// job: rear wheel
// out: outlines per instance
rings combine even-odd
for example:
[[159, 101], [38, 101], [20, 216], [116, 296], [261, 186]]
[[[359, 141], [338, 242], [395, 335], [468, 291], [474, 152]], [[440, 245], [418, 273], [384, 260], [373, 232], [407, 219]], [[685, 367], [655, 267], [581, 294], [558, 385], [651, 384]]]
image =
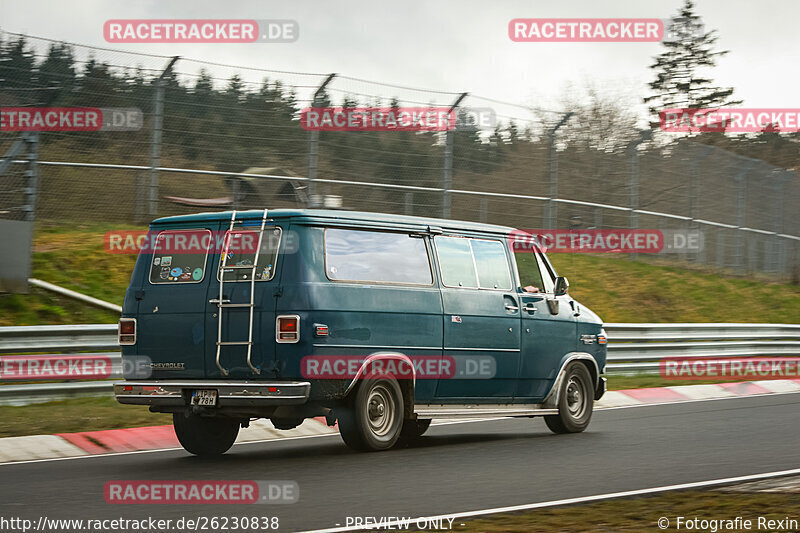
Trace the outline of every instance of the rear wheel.
[[372, 451], [385, 450], [394, 446], [399, 439], [403, 425], [403, 397], [398, 381], [391, 376], [362, 381], [346, 407], [340, 409], [337, 415], [340, 434], [347, 445], [353, 449], [361, 451]]
[[201, 417], [193, 414], [187, 417], [184, 413], [173, 413], [173, 420], [174, 428], [179, 441], [185, 450], [193, 454], [201, 456], [211, 456], [224, 454], [232, 446], [238, 434], [240, 424], [238, 420], [222, 418]]
[[559, 390], [558, 415], [549, 415], [544, 417], [545, 422], [549, 429], [555, 433], [575, 433], [584, 431], [589, 424], [592, 415], [594, 394], [591, 375], [586, 366], [580, 363], [572, 362], [567, 368]]

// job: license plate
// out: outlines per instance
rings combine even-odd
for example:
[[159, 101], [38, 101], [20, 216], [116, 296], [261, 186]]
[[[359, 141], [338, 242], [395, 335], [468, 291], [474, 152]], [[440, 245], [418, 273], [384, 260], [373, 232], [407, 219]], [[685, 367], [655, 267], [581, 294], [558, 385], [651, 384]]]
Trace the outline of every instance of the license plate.
[[217, 390], [203, 389], [198, 390], [194, 390], [192, 394], [191, 401], [191, 405], [210, 406], [217, 406]]

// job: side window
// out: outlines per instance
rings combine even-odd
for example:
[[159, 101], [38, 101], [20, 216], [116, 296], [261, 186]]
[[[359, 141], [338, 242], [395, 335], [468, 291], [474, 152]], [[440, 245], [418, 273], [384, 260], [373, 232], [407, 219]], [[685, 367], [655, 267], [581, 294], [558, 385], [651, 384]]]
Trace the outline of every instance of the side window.
[[530, 288], [535, 288], [542, 292], [546, 291], [537, 257], [537, 253], [532, 249], [519, 250], [514, 253], [520, 280], [520, 284], [523, 289]]
[[429, 285], [433, 283], [432, 273], [426, 244], [424, 239], [401, 233], [341, 229], [328, 227], [325, 231], [325, 267], [327, 277], [334, 281], [346, 281]]
[[[248, 229], [238, 229], [226, 232], [225, 237], [228, 251], [227, 253], [226, 266], [222, 275], [224, 282], [239, 281], [249, 281], [252, 272], [251, 268], [227, 268], [231, 267], [252, 267], [258, 242], [260, 228], [256, 230]], [[255, 277], [255, 281], [267, 281], [273, 279], [282, 234], [281, 227], [269, 227], [264, 229]], [[220, 255], [219, 269], [221, 270], [223, 257]], [[220, 277], [219, 271], [216, 277]]]
[[472, 239], [470, 241], [477, 271], [480, 288], [497, 289], [510, 290], [512, 285], [510, 272], [504, 244], [499, 241]]
[[549, 293], [553, 293], [554, 289], [554, 276], [541, 253], [538, 250], [535, 254], [540, 274], [543, 280], [543, 291]]
[[469, 239], [457, 237], [435, 236], [435, 243], [442, 276], [442, 282], [445, 286], [454, 287], [477, 288], [478, 284], [475, 266], [470, 245]]
[[206, 229], [200, 230], [169, 230], [160, 232], [156, 237], [152, 256], [149, 280], [151, 284], [165, 284], [198, 283], [204, 279], [207, 256], [211, 241], [211, 231]]

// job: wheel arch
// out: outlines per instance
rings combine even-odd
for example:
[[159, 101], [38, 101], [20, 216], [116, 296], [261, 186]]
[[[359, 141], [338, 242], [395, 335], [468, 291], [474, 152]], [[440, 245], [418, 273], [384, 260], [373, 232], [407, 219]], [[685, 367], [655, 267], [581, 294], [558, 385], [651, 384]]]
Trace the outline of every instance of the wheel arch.
[[598, 364], [595, 358], [590, 354], [586, 352], [569, 352], [562, 358], [556, 378], [541, 405], [546, 408], [558, 408], [560, 391], [567, 367], [571, 362], [577, 362], [584, 365], [589, 372], [594, 384], [593, 391], [596, 390], [599, 383], [600, 374]]
[[402, 392], [404, 418], [414, 418], [414, 394], [416, 379], [416, 369], [413, 364], [411, 357], [400, 352], [376, 352], [367, 356], [362, 363], [353, 379], [348, 384], [344, 393], [344, 397], [348, 398], [350, 394], [356, 390], [357, 386], [369, 364], [378, 360], [387, 360], [401, 361], [408, 365], [411, 369], [412, 379], [399, 379], [395, 376]]

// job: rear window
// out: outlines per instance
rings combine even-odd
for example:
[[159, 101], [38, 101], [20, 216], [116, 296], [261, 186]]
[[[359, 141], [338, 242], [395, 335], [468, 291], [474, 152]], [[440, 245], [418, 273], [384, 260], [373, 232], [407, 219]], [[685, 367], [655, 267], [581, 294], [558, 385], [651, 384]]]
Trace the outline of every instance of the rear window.
[[424, 239], [401, 233], [382, 232], [328, 228], [325, 231], [325, 265], [327, 278], [336, 281], [344, 281], [425, 285], [431, 285], [433, 281], [429, 257]]
[[[225, 236], [228, 247], [227, 257], [225, 261], [226, 267], [222, 273], [224, 282], [237, 281], [250, 281], [254, 272], [255, 281], [270, 281], [274, 276], [276, 263], [282, 235], [281, 227], [266, 227], [261, 240], [261, 247], [255, 271], [252, 268], [255, 257], [255, 252], [258, 242], [260, 228], [254, 229], [236, 229], [231, 232], [226, 232]], [[220, 254], [219, 268], [222, 269], [223, 256]]]
[[151, 284], [165, 284], [198, 283], [204, 279], [208, 252], [211, 241], [211, 230], [206, 230], [194, 229], [190, 230], [169, 230], [160, 232], [156, 237], [153, 252], [149, 279]]

